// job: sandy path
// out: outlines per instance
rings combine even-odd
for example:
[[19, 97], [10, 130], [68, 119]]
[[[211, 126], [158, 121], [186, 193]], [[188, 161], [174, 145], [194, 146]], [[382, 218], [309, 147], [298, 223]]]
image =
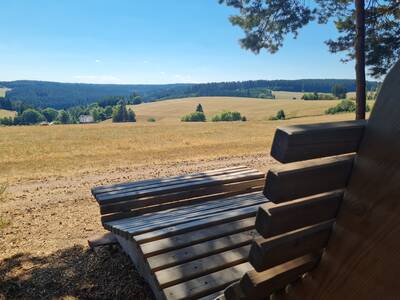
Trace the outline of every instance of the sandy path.
[[99, 221], [98, 207], [90, 193], [90, 188], [97, 185], [203, 171], [205, 170], [243, 164], [264, 171], [273, 163], [272, 159], [263, 154], [249, 156], [231, 157], [208, 161], [186, 161], [147, 166], [137, 166], [84, 172], [73, 177], [54, 177], [14, 183], [9, 187], [6, 201], [0, 202], [0, 213], [12, 222], [0, 232], [0, 298], [71, 298], [113, 298], [152, 299], [149, 290], [139, 277], [125, 255], [115, 248], [105, 248], [95, 252], [89, 250], [87, 246], [87, 238], [93, 234], [103, 231]]

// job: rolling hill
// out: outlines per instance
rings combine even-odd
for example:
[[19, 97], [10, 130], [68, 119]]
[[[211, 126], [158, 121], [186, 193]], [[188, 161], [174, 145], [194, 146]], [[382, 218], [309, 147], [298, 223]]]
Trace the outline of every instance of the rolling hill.
[[[272, 90], [295, 92], [330, 92], [333, 85], [338, 84], [345, 86], [348, 91], [355, 91], [355, 81], [346, 79], [301, 79], [299, 80], [262, 80], [235, 82], [205, 83], [203, 84], [171, 84], [137, 85], [97, 84], [64, 83], [37, 81], [22, 81], [0, 82], [0, 86], [12, 89], [7, 92], [7, 97], [12, 101], [20, 100], [32, 106], [41, 108], [52, 107], [57, 109], [66, 108], [79, 105], [86, 105], [97, 101], [109, 96], [128, 96], [135, 92], [139, 94], [145, 102], [164, 100], [168, 99], [204, 96], [261, 97], [264, 95], [268, 97], [269, 91]], [[377, 82], [368, 82], [368, 89], [376, 88]]]

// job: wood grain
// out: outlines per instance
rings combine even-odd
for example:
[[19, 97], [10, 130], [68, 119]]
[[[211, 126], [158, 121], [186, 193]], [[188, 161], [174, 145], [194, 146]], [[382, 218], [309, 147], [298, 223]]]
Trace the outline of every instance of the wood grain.
[[344, 156], [320, 159], [293, 163], [277, 167], [272, 169], [268, 172], [264, 189], [264, 195], [271, 201], [275, 203], [279, 203], [335, 190], [343, 188], [347, 185], [348, 180], [352, 170], [354, 155], [346, 155]]
[[353, 152], [357, 152], [364, 130], [366, 123], [365, 119], [356, 121], [349, 121], [328, 123], [301, 125], [296, 125], [281, 127], [276, 130], [271, 150], [271, 156], [283, 163], [287, 163], [312, 159], [331, 156], [349, 153]]

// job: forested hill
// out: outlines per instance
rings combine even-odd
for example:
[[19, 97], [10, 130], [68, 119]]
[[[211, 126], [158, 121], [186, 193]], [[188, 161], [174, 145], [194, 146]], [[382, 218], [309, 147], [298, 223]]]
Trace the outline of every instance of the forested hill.
[[[300, 80], [264, 80], [233, 82], [228, 82], [197, 84], [175, 84], [153, 85], [127, 85], [105, 84], [89, 84], [67, 83], [36, 81], [24, 81], [0, 82], [0, 87], [5, 87], [11, 89], [7, 94], [7, 98], [12, 101], [20, 100], [29, 105], [36, 107], [53, 107], [57, 109], [80, 105], [85, 105], [102, 99], [109, 96], [126, 96], [136, 93], [140, 95], [145, 102], [152, 101], [193, 96], [228, 96], [251, 97], [263, 97], [268, 98], [268, 90], [276, 90], [300, 92], [331, 92], [333, 85], [341, 85], [345, 87], [347, 91], [355, 91], [355, 80], [329, 79], [302, 79]], [[368, 82], [368, 89], [374, 89], [378, 82]]]

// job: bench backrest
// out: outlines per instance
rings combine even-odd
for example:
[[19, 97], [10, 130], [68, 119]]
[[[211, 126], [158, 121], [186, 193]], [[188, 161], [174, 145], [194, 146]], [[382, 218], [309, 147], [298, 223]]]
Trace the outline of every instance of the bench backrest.
[[99, 204], [102, 223], [124, 218], [162, 211], [182, 206], [196, 204], [207, 201], [223, 198], [248, 192], [258, 191], [262, 189], [265, 175], [258, 171], [242, 166], [238, 166], [228, 168], [193, 174], [134, 182], [98, 187], [92, 189], [92, 193]]
[[[388, 299], [397, 299], [399, 292], [398, 279], [400, 275], [400, 81], [400, 62], [398, 62], [386, 77], [368, 123], [360, 121], [298, 126], [277, 129], [271, 153], [277, 160], [288, 164], [269, 170], [264, 193], [272, 202], [260, 207], [256, 220], [256, 228], [262, 236], [254, 241], [248, 258], [254, 269], [246, 273], [240, 282], [234, 284], [224, 291], [227, 299], [263, 299], [285, 288], [290, 283], [296, 282], [288, 293], [279, 292], [279, 299], [377, 299], [381, 297]], [[308, 271], [313, 274], [300, 281], [300, 276]], [[320, 159], [316, 158], [342, 154], [347, 155]], [[346, 154], [357, 151], [356, 155]]]

